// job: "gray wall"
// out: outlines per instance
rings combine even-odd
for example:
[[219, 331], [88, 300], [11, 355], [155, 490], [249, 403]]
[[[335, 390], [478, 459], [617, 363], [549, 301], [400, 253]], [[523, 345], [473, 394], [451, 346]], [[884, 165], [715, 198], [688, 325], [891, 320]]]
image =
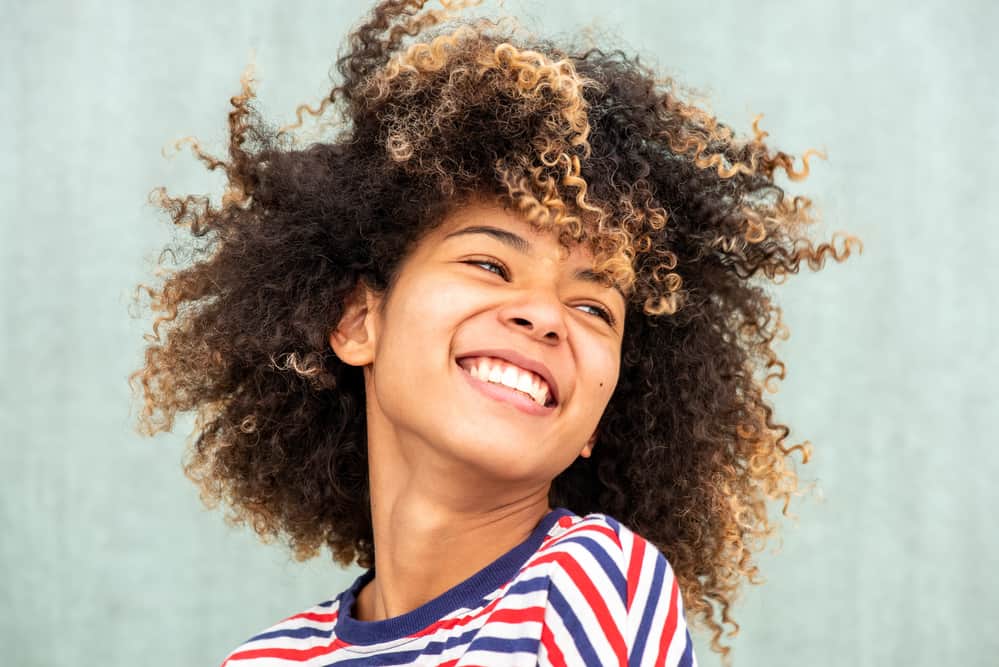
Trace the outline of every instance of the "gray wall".
[[[999, 652], [995, 551], [997, 372], [997, 237], [994, 231], [999, 133], [996, 85], [998, 6], [988, 0], [925, 3], [844, 1], [678, 3], [651, 1], [605, 2], [507, 2], [509, 10], [559, 32], [589, 25], [709, 95], [717, 115], [745, 133], [757, 111], [774, 144], [797, 155], [813, 145], [828, 151], [809, 180], [791, 190], [813, 196], [825, 219], [818, 236], [843, 228], [864, 238], [865, 254], [811, 275], [807, 270], [779, 290], [792, 338], [778, 346], [790, 372], [774, 400], [795, 441], [812, 440], [816, 456], [798, 471], [820, 491], [791, 507], [801, 519], [783, 522], [781, 551], [775, 541], [760, 557], [767, 584], [747, 587], [736, 609], [735, 665], [985, 665]], [[218, 512], [205, 511], [179, 468], [190, 420], [149, 441], [136, 435], [126, 375], [138, 365], [145, 323], [128, 317], [132, 286], [148, 277], [156, 252], [171, 236], [170, 224], [145, 199], [154, 187], [220, 196], [221, 179], [185, 153], [166, 161], [160, 148], [187, 134], [197, 135], [212, 152], [222, 151], [227, 107], [252, 48], [256, 50], [259, 102], [268, 117], [290, 123], [296, 103], [318, 101], [328, 88], [327, 73], [347, 28], [362, 15], [362, 4], [342, 1], [285, 3], [6, 2], [0, 10], [1, 157], [0, 162], [0, 635], [4, 665], [212, 665], [253, 632], [342, 590], [359, 571], [340, 571], [322, 559], [296, 565], [278, 545], [260, 545], [249, 530], [228, 528]], [[696, 646], [702, 665], [718, 664], [701, 635]]]

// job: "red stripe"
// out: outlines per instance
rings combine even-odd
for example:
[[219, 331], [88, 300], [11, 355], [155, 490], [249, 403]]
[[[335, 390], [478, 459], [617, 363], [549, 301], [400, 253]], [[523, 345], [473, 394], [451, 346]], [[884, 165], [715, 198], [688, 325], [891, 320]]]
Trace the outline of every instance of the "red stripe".
[[324, 613], [304, 612], [299, 614], [294, 615], [283, 620], [282, 623], [286, 621], [297, 619], [303, 619], [322, 623], [335, 621], [337, 614], [336, 612], [330, 613]]
[[622, 665], [627, 665], [627, 647], [620, 628], [615, 622], [601, 595], [597, 590], [592, 581], [579, 564], [570, 554], [563, 552], [555, 552], [540, 557], [536, 562], [557, 562], [568, 575], [589, 605], [597, 619], [604, 636]]
[[434, 623], [420, 631], [419, 631], [408, 636], [415, 638], [434, 634], [442, 630], [447, 630], [467, 625], [473, 621], [484, 615], [490, 614], [501, 602], [505, 598], [501, 597], [497, 597], [479, 611], [457, 618], [445, 619]]
[[318, 646], [304, 649], [271, 648], [251, 649], [235, 653], [224, 663], [223, 667], [231, 661], [261, 658], [278, 658], [298, 662], [303, 662], [312, 658], [330, 653], [349, 644], [337, 639], [325, 646]]
[[654, 667], [662, 667], [665, 663], [670, 641], [673, 637], [675, 633], [678, 619], [678, 580], [673, 576], [673, 580], [670, 598], [670, 607], [660, 639], [659, 653]]
[[[441, 630], [450, 629], [467, 625], [484, 615], [493, 614], [495, 609], [505, 600], [505, 596], [499, 596], [481, 609], [474, 613], [469, 613], [462, 617], [442, 620], [435, 623], [420, 631], [409, 636], [414, 638], [433, 634]], [[522, 620], [507, 620], [503, 622], [522, 622], [540, 620], [535, 618], [535, 610], [544, 608], [530, 607], [521, 610], [499, 610], [494, 613], [502, 612], [500, 619], [513, 619], [517, 613], [522, 616]], [[527, 570], [533, 568], [534, 563], [530, 562], [521, 568], [516, 576], [518, 577]]]
[[564, 656], [560, 649], [557, 645], [553, 635], [549, 627], [545, 624], [542, 629], [541, 638], [541, 643], [545, 648], [548, 658], [549, 663], [554, 667], [567, 667]]
[[[436, 667], [454, 667], [463, 658], [456, 658], [442, 663], [438, 663]], [[463, 663], [463, 667], [491, 667], [487, 665], [482, 665], [477, 663]]]
[[490, 615], [486, 622], [497, 622], [515, 624], [531, 622], [543, 622], [545, 610], [545, 606], [534, 606], [518, 609], [499, 609]]
[[646, 541], [637, 535], [635, 535], [630, 556], [627, 575], [627, 604], [626, 608], [630, 611], [638, 585], [642, 567], [643, 558], [645, 553]]

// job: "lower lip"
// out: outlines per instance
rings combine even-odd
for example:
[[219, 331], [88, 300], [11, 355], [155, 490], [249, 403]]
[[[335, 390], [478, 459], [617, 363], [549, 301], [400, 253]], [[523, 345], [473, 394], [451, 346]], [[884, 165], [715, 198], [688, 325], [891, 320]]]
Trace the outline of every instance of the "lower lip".
[[520, 392], [499, 384], [483, 381], [474, 377], [458, 364], [456, 364], [461, 374], [470, 384], [474, 388], [483, 394], [495, 400], [507, 403], [527, 414], [538, 416], [545, 416], [553, 413], [556, 406], [547, 407], [539, 405], [533, 400]]

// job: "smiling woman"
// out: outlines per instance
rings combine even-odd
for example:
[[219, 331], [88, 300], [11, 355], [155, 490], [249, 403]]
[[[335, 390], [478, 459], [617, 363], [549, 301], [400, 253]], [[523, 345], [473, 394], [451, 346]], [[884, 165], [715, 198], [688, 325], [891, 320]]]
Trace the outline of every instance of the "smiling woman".
[[157, 191], [158, 201], [192, 236], [176, 248], [197, 260], [147, 287], [156, 315], [143, 367], [132, 374], [145, 399], [139, 427], [148, 434], [171, 428], [178, 412], [197, 411], [197, 435], [186, 469], [208, 503], [222, 502], [264, 537], [284, 537], [298, 559], [311, 558], [325, 546], [338, 563], [366, 568], [347, 590], [254, 636], [228, 654], [229, 665], [310, 664], [696, 665], [687, 621], [710, 629], [712, 649], [730, 657], [720, 638], [738, 587], [758, 574], [751, 556], [772, 532], [765, 501], [778, 498], [786, 511], [798, 484], [790, 459], [797, 450], [807, 462], [809, 442], [789, 447], [762, 391], [784, 371], [770, 344], [782, 331], [779, 310], [759, 282], [849, 257], [854, 238], [816, 245], [804, 236], [811, 202], [774, 184], [778, 169], [796, 181], [808, 174], [808, 152], [797, 171], [791, 155], [768, 148], [758, 127], [744, 140], [703, 110], [684, 101], [672, 84], [616, 51], [566, 49], [541, 39], [527, 42], [492, 21], [444, 22], [464, 1], [428, 11], [421, 0], [385, 0], [353, 34], [338, 66], [342, 80], [311, 115], [336, 111], [348, 121], [339, 134], [297, 149], [288, 129], [273, 130], [254, 112], [251, 76], [232, 100], [228, 160], [193, 150], [212, 169], [224, 169], [228, 183], [220, 205]]

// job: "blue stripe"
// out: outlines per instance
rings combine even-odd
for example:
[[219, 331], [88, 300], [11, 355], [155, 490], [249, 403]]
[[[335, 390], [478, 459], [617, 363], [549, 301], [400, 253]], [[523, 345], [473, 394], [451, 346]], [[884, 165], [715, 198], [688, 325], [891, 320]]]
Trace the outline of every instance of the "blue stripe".
[[622, 606], [627, 604], [627, 584], [624, 573], [622, 573], [620, 565], [606, 550], [601, 543], [591, 537], [583, 535], [574, 535], [561, 541], [564, 542], [574, 542], [582, 545], [593, 555], [603, 570], [606, 577], [618, 592]]
[[[498, 599], [505, 599], [512, 595], [524, 595], [541, 591], [547, 589], [550, 583], [547, 574], [546, 574], [515, 582]], [[481, 597], [475, 604], [468, 607], [468, 613], [470, 614], [480, 610], [492, 603], [497, 599], [495, 596], [493, 598]]]
[[688, 630], [685, 630], [686, 640], [686, 644], [684, 652], [678, 664], [678, 667], [693, 667], [693, 657], [692, 659], [693, 648], [692, 641]]
[[322, 629], [309, 626], [304, 627], [281, 629], [280, 630], [266, 631], [255, 636], [247, 641], [251, 641], [281, 637], [300, 639], [316, 637], [331, 638], [331, 629]]
[[498, 638], [486, 636], [477, 637], [485, 625], [467, 630], [461, 634], [428, 643], [423, 652], [427, 654], [438, 655], [449, 649], [462, 645], [469, 645], [468, 651], [474, 648], [489, 650], [507, 650], [498, 648], [488, 648], [495, 642], [499, 642], [496, 646], [511, 642], [533, 644], [533, 649], [520, 647], [513, 649], [513, 652], [528, 651], [537, 652], [539, 639], [532, 640], [528, 638]]
[[467, 651], [479, 650], [484, 651], [488, 651], [499, 654], [525, 653], [535, 656], [539, 653], [540, 637], [536, 638], [502, 638], [483, 636], [475, 639], [468, 647]]
[[[652, 620], [657, 608], [659, 600], [666, 568], [666, 559], [660, 554], [656, 561], [648, 599], [645, 607], [642, 611], [642, 617], [634, 645], [629, 656], [629, 665], [639, 665], [645, 649], [645, 643], [650, 631]], [[637, 610], [629, 609], [629, 617]]]
[[387, 653], [381, 651], [367, 655], [359, 654], [359, 657], [345, 660], [342, 658], [351, 652], [339, 648], [334, 654], [336, 657], [333, 662], [324, 663], [324, 667], [335, 665], [339, 667], [368, 667], [374, 665], [384, 666], [405, 665], [412, 665], [421, 655], [426, 655], [425, 651], [402, 651], [395, 653]]
[[577, 650], [583, 659], [585, 667], [602, 667], [594, 650], [587, 637], [587, 630], [578, 619], [567, 601], [558, 589], [554, 587], [549, 591], [549, 605], [561, 618]]
[[[550, 580], [547, 573], [530, 578], [515, 582], [504, 593], [502, 597], [505, 599], [508, 595], [525, 594], [536, 592], [547, 589], [550, 584]], [[490, 602], [483, 599], [481, 603], [483, 607]]]

